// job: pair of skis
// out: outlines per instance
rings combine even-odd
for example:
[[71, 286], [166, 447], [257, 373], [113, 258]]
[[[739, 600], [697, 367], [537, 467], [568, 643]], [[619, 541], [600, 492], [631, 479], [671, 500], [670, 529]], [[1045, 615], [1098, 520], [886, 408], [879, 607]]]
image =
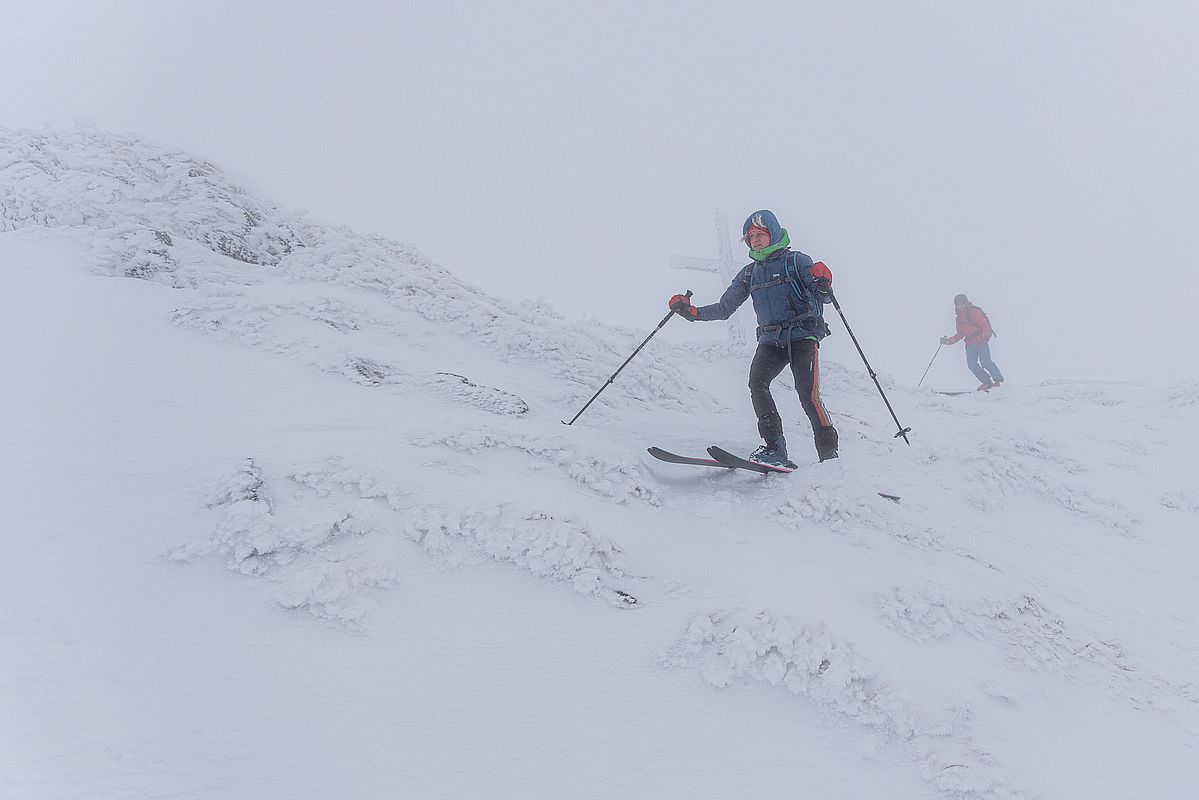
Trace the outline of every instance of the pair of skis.
[[980, 387], [972, 391], [948, 391], [934, 390], [935, 393], [943, 395], [955, 396], [968, 395], [981, 391], [988, 392], [1000, 386], [1000, 384], [994, 384], [986, 388]]
[[[714, 446], [707, 448], [710, 458], [689, 457], [672, 453], [657, 447], [647, 447], [647, 452], [656, 459], [670, 463], [715, 467], [727, 469], [742, 469], [762, 474], [789, 473], [795, 470], [756, 462], [737, 456], [719, 447]], [[900, 501], [900, 496], [878, 492], [879, 496], [897, 503]]]
[[671, 463], [718, 467], [730, 469], [742, 469], [757, 472], [762, 474], [789, 473], [794, 470], [789, 468], [764, 464], [748, 460], [735, 455], [719, 447], [714, 446], [707, 448], [710, 458], [702, 458], [685, 456], [674, 454], [657, 447], [651, 447], [647, 450], [651, 456], [663, 461]]

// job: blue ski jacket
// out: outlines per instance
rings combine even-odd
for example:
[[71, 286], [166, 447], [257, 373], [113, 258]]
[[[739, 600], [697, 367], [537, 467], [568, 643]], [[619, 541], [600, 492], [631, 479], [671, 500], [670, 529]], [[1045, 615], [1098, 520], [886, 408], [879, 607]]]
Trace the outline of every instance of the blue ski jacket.
[[828, 335], [829, 330], [823, 319], [823, 306], [832, 299], [818, 292], [812, 272], [813, 260], [805, 254], [785, 248], [772, 254], [764, 260], [747, 265], [738, 273], [717, 303], [697, 308], [697, 321], [727, 320], [747, 298], [752, 298], [758, 324], [757, 342], [785, 347], [791, 342], [810, 338], [818, 341]]

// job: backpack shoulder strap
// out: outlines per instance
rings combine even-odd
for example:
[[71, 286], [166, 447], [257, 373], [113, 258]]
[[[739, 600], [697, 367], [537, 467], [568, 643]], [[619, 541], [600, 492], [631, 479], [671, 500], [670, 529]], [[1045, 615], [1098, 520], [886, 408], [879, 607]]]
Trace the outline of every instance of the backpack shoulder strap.
[[791, 285], [791, 288], [796, 298], [803, 298], [799, 277], [798, 268], [796, 263], [797, 257], [796, 251], [789, 251], [785, 259], [785, 274]]

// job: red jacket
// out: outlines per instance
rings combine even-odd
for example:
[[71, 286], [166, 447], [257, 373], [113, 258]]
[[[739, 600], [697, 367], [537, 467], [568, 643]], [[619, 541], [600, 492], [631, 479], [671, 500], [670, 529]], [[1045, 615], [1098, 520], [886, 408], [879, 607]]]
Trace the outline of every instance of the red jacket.
[[987, 342], [993, 334], [989, 321], [980, 308], [971, 304], [958, 307], [956, 317], [956, 334], [946, 340], [946, 344], [954, 344], [964, 338], [967, 345], [973, 346]]

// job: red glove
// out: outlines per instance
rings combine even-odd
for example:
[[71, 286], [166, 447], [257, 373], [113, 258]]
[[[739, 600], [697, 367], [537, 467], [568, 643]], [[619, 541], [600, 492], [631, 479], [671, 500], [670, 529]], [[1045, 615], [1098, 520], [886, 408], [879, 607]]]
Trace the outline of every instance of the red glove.
[[811, 268], [811, 272], [815, 281], [817, 290], [823, 294], [831, 292], [832, 274], [828, 267], [823, 262], [819, 261], [813, 264]]
[[681, 294], [676, 294], [670, 298], [668, 304], [671, 310], [690, 321], [695, 321], [698, 317], [698, 311], [695, 307], [691, 305], [690, 299], [686, 296]]

